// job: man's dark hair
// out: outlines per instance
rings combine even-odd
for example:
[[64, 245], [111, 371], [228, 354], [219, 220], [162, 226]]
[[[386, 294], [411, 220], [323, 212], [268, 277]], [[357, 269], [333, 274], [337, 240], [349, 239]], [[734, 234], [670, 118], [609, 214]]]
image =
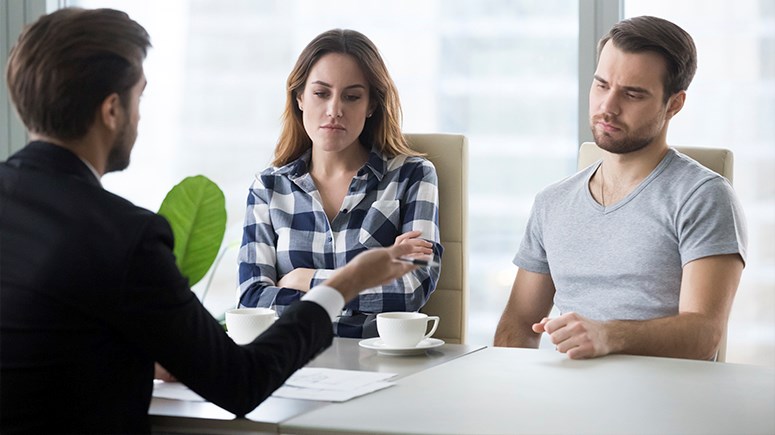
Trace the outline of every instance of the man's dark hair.
[[150, 38], [145, 29], [122, 12], [109, 9], [95, 9], [65, 8], [42, 17], [24, 30], [10, 53], [6, 76], [11, 98], [20, 117], [29, 131], [64, 140], [78, 139], [84, 136], [94, 121], [96, 112], [105, 98], [114, 93], [119, 95], [122, 105], [128, 107], [130, 90], [140, 79], [143, 73], [142, 64], [150, 45]]
[[609, 40], [619, 49], [629, 53], [654, 52], [662, 56], [666, 63], [666, 72], [663, 78], [664, 88], [664, 101], [677, 92], [686, 90], [691, 82], [697, 69], [697, 57], [696, 48], [692, 38], [688, 33], [678, 26], [671, 22], [660, 18], [649, 16], [640, 16], [621, 21], [612, 27], [608, 33], [599, 41], [597, 49], [598, 59], [603, 48]]

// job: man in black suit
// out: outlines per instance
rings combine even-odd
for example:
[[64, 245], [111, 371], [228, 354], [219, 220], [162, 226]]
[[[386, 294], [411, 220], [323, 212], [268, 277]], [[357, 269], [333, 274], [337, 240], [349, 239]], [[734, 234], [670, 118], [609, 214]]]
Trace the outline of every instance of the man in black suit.
[[43, 17], [24, 31], [10, 54], [7, 77], [11, 98], [33, 141], [0, 165], [0, 432], [149, 432], [148, 409], [156, 360], [199, 395], [240, 416], [250, 411], [332, 341], [331, 320], [358, 291], [393, 280], [414, 267], [394, 260], [412, 251], [408, 245], [372, 250], [359, 256], [285, 312], [273, 326], [248, 346], [236, 346], [194, 295], [174, 263], [172, 231], [164, 219], [102, 189], [100, 176], [127, 167], [137, 131], [139, 98], [146, 83], [142, 66], [150, 41], [145, 30], [121, 11], [64, 9]]

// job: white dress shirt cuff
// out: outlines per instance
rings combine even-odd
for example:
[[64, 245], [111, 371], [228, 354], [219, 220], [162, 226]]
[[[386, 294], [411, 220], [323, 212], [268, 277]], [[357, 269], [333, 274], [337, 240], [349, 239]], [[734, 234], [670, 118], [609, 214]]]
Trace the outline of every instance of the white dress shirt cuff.
[[330, 286], [322, 285], [318, 285], [309, 290], [300, 300], [304, 300], [314, 302], [322, 306], [328, 313], [333, 322], [340, 314], [345, 304], [344, 298], [340, 292]]

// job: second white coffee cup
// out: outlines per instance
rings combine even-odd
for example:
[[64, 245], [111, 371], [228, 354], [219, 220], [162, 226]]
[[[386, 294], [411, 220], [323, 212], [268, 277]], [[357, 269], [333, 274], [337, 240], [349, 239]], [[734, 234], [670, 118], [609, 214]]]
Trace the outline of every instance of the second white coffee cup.
[[271, 325], [277, 318], [277, 314], [273, 309], [267, 308], [237, 308], [226, 311], [225, 316], [227, 331], [229, 336], [238, 344], [247, 344], [251, 342]]
[[[431, 337], [438, 327], [439, 317], [413, 312], [390, 312], [377, 314], [377, 330], [382, 341], [386, 346], [398, 348], [405, 348], [414, 347], [424, 339]], [[433, 325], [430, 331], [426, 333], [428, 321], [433, 321]]]

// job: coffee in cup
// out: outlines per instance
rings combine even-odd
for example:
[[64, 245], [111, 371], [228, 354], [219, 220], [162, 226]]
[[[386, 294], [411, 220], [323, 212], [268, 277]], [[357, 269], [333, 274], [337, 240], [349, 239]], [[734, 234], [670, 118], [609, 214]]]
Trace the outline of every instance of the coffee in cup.
[[[422, 340], [431, 337], [436, 330], [439, 322], [439, 317], [435, 316], [429, 316], [423, 313], [413, 312], [390, 312], [377, 314], [377, 330], [382, 341], [387, 347], [402, 348], [409, 348], [417, 346]], [[433, 325], [430, 331], [426, 333], [428, 321], [433, 321]]]
[[228, 334], [238, 345], [247, 344], [251, 342], [271, 325], [277, 318], [277, 314], [273, 309], [267, 308], [237, 308], [228, 310], [225, 314], [226, 326]]

